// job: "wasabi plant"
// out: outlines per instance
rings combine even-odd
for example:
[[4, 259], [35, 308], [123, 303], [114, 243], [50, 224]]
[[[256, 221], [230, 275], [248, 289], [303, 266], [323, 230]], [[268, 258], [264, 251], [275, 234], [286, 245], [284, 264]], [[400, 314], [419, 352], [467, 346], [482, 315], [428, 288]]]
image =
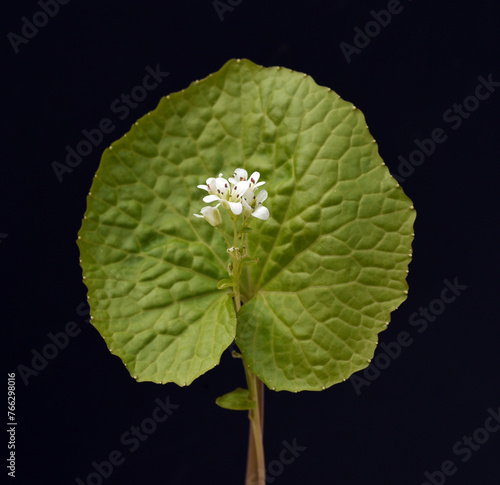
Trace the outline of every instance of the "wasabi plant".
[[274, 391], [321, 391], [367, 367], [378, 343], [378, 334], [388, 326], [391, 313], [405, 300], [408, 288], [406, 278], [412, 254], [414, 208], [381, 159], [361, 112], [330, 89], [318, 86], [309, 76], [279, 67], [264, 68], [246, 60], [230, 60], [217, 72], [163, 98], [156, 109], [137, 121], [129, 132], [106, 149], [88, 196], [87, 207], [78, 240], [93, 324], [136, 380], [187, 385], [219, 363], [222, 354], [234, 341], [239, 349], [231, 354], [242, 361], [248, 388], [238, 388], [216, 399], [217, 404], [228, 409], [249, 411], [250, 427], [246, 485], [266, 483], [262, 425], [264, 385]]

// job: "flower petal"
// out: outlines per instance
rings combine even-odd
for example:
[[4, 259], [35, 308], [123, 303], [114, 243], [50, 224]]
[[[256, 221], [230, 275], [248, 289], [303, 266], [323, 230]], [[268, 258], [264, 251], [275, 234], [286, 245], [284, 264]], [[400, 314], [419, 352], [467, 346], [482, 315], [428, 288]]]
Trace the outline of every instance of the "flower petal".
[[222, 200], [216, 195], [208, 195], [204, 197], [203, 200], [205, 203], [209, 203], [218, 200]]
[[199, 188], [207, 191], [207, 192], [209, 191], [209, 187], [206, 185], [198, 185], [197, 188]]
[[206, 180], [206, 183], [208, 188], [208, 192], [212, 194], [215, 194], [216, 192], [216, 179], [212, 177]]
[[199, 218], [204, 218], [204, 216], [200, 214], [192, 214], [195, 216]]
[[250, 185], [250, 182], [246, 181], [240, 181], [242, 182], [238, 182], [238, 184], [234, 186], [231, 194], [231, 198], [234, 200], [238, 199], [243, 195], [245, 194], [248, 189]]
[[264, 200], [266, 200], [268, 196], [268, 192], [265, 190], [259, 191], [256, 197], [256, 205], [262, 204]]
[[256, 171], [254, 172], [253, 172], [249, 179], [251, 186], [254, 186], [258, 181], [260, 177], [260, 173]]
[[267, 220], [269, 217], [269, 210], [265, 207], [261, 205], [260, 205], [253, 211], [252, 216], [262, 220]]
[[237, 182], [242, 181], [246, 181], [248, 178], [248, 174], [246, 170], [245, 169], [237, 168], [234, 173], [233, 175], [234, 179], [236, 179]]
[[[243, 212], [247, 217], [251, 215], [252, 213], [252, 208], [249, 204], [245, 198], [246, 197], [246, 193], [245, 195], [241, 200], [241, 201], [243, 208]], [[248, 191], [247, 192], [248, 194]]]
[[217, 194], [219, 194], [221, 198], [226, 198], [229, 193], [230, 189], [229, 183], [226, 179], [222, 177], [218, 177], [215, 181], [216, 188]]
[[242, 203], [240, 202], [229, 202], [230, 208], [232, 212], [236, 215], [237, 215], [241, 214], [242, 210]]
[[255, 198], [254, 192], [252, 188], [249, 188], [244, 194], [242, 198], [242, 200], [245, 200], [250, 206], [254, 204], [256, 197]]

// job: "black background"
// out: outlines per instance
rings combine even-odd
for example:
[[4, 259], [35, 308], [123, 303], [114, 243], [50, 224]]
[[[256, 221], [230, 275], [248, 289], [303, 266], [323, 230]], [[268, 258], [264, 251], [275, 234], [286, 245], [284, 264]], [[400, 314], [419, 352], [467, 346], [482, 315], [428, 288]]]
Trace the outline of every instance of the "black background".
[[[307, 448], [269, 484], [424, 484], [426, 472], [435, 472], [450, 458], [457, 467], [445, 484], [500, 484], [500, 432], [493, 432], [465, 464], [453, 450], [455, 443], [483, 428], [490, 409], [499, 411], [498, 224], [499, 126], [500, 88], [478, 103], [459, 124], [442, 119], [446, 112], [475, 93], [479, 75], [500, 82], [500, 18], [497, 1], [461, 2], [401, 1], [402, 10], [348, 61], [340, 48], [341, 41], [352, 45], [356, 27], [362, 30], [373, 18], [370, 11], [386, 9], [388, 1], [311, 1], [307, 2], [242, 0], [220, 17], [211, 1], [140, 2], [73, 0], [59, 7], [59, 12], [15, 53], [7, 34], [22, 34], [23, 16], [31, 20], [40, 7], [35, 1], [3, 2], [1, 26], [4, 37], [2, 138], [3, 142], [0, 242], [3, 323], [6, 333], [7, 372], [17, 372], [16, 478], [11, 483], [75, 484], [93, 471], [92, 462], [108, 461], [111, 451], [120, 450], [125, 460], [103, 484], [243, 484], [248, 430], [246, 414], [218, 409], [213, 399], [243, 383], [241, 363], [224, 353], [221, 364], [186, 388], [135, 382], [117, 357], [111, 356], [98, 332], [88, 323], [80, 305], [87, 300], [75, 241], [86, 206], [86, 198], [103, 149], [128, 131], [134, 120], [156, 107], [160, 98], [216, 71], [230, 58], [245, 57], [265, 66], [279, 65], [310, 74], [318, 84], [328, 86], [362, 110], [391, 172], [400, 173], [400, 156], [406, 158], [416, 148], [413, 140], [428, 138], [435, 129], [442, 128], [447, 137], [402, 184], [417, 209], [413, 260], [410, 267], [408, 300], [397, 310], [379, 341], [388, 345], [406, 330], [413, 342], [358, 394], [352, 380], [318, 393], [266, 393], [265, 444], [268, 463], [278, 460], [285, 441]], [[116, 128], [60, 182], [51, 163], [64, 161], [66, 145], [74, 146], [83, 139], [82, 130], [96, 128], [103, 118], [111, 118]], [[141, 83], [148, 66], [158, 66], [170, 75], [122, 120], [110, 109], [112, 102]], [[61, 332], [70, 320], [81, 330], [38, 374], [27, 377], [27, 386], [18, 371], [21, 364], [30, 368], [33, 351], [43, 351], [51, 333]], [[167, 399], [179, 407], [132, 454], [120, 436], [152, 416], [156, 398]], [[466, 286], [453, 303], [432, 303], [439, 313], [422, 334], [409, 322], [413, 314], [440, 297], [446, 279]]]

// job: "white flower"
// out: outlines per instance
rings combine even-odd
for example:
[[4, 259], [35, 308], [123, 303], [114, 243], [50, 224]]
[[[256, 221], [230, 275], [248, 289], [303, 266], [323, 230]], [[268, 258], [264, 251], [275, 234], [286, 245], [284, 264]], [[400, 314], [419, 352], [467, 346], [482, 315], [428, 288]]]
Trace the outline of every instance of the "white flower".
[[242, 213], [242, 207], [241, 198], [248, 189], [250, 185], [250, 183], [246, 181], [242, 181], [235, 184], [231, 188], [229, 182], [219, 174], [219, 177], [207, 179], [207, 185], [199, 185], [198, 187], [210, 193], [202, 199], [206, 203], [217, 201], [222, 204], [225, 208], [229, 208], [236, 216]]
[[269, 211], [262, 204], [268, 195], [266, 191], [261, 191], [257, 194], [255, 190], [266, 182], [259, 182], [260, 172], [253, 172], [249, 180], [247, 171], [245, 169], [237, 168], [232, 176], [227, 181], [221, 173], [217, 178], [208, 178], [205, 185], [198, 185], [198, 188], [208, 191], [208, 195], [203, 198], [204, 203], [208, 203], [217, 201], [234, 214], [239, 215], [243, 212], [246, 217], [252, 216], [264, 220], [269, 219]]
[[222, 219], [219, 210], [215, 207], [208, 206], [201, 209], [201, 214], [192, 214], [195, 216], [201, 218], [205, 218], [213, 227], [218, 226], [222, 223]]
[[258, 182], [260, 176], [260, 172], [253, 172], [249, 180], [248, 180], [248, 175], [247, 171], [243, 169], [236, 169], [233, 175], [233, 177], [229, 178], [229, 182], [233, 184], [237, 184], [238, 182], [243, 181], [249, 181], [249, 188], [256, 188], [266, 183], [264, 182]]
[[270, 214], [268, 209], [262, 205], [264, 201], [268, 196], [267, 191], [263, 190], [255, 194], [255, 190], [250, 187], [244, 195], [242, 200], [243, 208], [243, 212], [247, 217], [251, 216], [263, 220], [267, 220]]

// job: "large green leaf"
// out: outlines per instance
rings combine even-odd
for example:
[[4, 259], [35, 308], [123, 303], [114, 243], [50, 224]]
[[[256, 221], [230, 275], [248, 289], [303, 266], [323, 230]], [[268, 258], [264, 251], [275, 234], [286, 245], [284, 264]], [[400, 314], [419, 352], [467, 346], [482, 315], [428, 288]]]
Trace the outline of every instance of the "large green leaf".
[[[383, 163], [361, 112], [331, 90], [317, 85], [309, 76], [282, 68], [264, 68], [246, 60], [231, 60], [216, 73], [182, 91], [163, 98], [157, 109], [140, 119], [126, 135], [105, 151], [88, 199], [88, 209], [80, 233], [79, 243], [93, 321], [114, 354], [120, 356], [136, 379], [187, 384], [219, 362], [221, 353], [235, 338], [250, 369], [275, 390], [319, 390], [349, 377], [352, 373], [367, 366], [375, 350], [378, 333], [384, 329], [392, 311], [406, 298], [406, 269], [411, 257], [412, 228], [415, 215], [410, 202]], [[236, 167], [259, 171], [269, 193], [270, 220], [253, 222], [254, 230], [248, 233], [250, 253], [261, 262], [244, 268], [242, 294], [245, 302], [236, 319], [227, 290], [217, 290], [217, 282], [227, 277], [228, 255], [223, 237], [203, 220], [191, 216], [203, 206], [201, 191], [195, 187], [221, 172], [228, 177]]]

